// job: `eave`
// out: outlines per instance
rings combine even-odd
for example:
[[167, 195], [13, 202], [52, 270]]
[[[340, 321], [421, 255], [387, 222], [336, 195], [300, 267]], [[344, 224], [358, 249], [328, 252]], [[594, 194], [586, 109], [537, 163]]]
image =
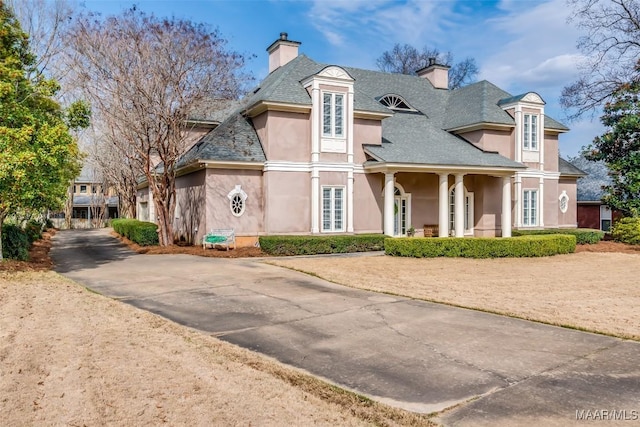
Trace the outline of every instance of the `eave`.
[[299, 113], [310, 113], [312, 106], [310, 105], [304, 104], [294, 104], [277, 102], [267, 101], [260, 101], [246, 109], [245, 112], [246, 115], [251, 118], [255, 117], [267, 111], [277, 111]]
[[518, 171], [526, 168], [526, 166], [518, 167], [475, 166], [463, 165], [447, 165], [402, 163], [384, 162], [365, 162], [364, 169], [366, 173], [386, 173], [409, 172], [436, 173], [447, 173], [452, 174], [464, 172], [466, 174], [476, 174], [498, 176], [509, 176]]
[[362, 110], [354, 110], [353, 114], [354, 118], [374, 120], [381, 120], [385, 118], [393, 116], [393, 113], [389, 112], [390, 113], [382, 112], [378, 112]]
[[446, 129], [445, 130], [452, 133], [456, 134], [474, 131], [479, 130], [495, 130], [510, 131], [515, 128], [515, 124], [505, 124], [485, 122], [481, 122], [473, 124], [467, 125]]

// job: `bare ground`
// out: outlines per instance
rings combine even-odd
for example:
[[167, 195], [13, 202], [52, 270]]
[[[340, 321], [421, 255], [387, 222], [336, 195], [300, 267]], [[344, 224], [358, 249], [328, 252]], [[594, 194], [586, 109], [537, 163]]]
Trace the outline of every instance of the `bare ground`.
[[588, 245], [581, 247], [579, 253], [551, 257], [519, 259], [462, 259], [456, 258], [418, 259], [383, 256], [347, 258], [318, 258], [272, 259], [270, 263], [306, 272], [343, 285], [498, 313], [557, 325], [566, 326], [632, 339], [640, 340], [640, 254], [636, 247], [603, 241], [601, 245]]
[[4, 426], [43, 425], [240, 425], [432, 425], [426, 417], [383, 405], [342, 390], [295, 369], [125, 304], [93, 293], [53, 272], [44, 271], [52, 265], [47, 253], [51, 244], [48, 236], [33, 246], [31, 262], [0, 262], [0, 423]]

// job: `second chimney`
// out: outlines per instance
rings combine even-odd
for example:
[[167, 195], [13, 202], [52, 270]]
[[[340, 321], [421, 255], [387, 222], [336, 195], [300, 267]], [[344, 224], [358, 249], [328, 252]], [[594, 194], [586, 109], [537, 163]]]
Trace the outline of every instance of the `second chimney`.
[[441, 89], [448, 89], [448, 73], [450, 68], [449, 66], [437, 64], [436, 58], [432, 57], [427, 60], [429, 61], [427, 66], [416, 71], [417, 75], [430, 81], [434, 88]]
[[280, 33], [280, 38], [275, 41], [266, 49], [269, 54], [269, 73], [286, 64], [298, 56], [298, 47], [302, 43], [288, 40], [288, 34], [285, 32]]

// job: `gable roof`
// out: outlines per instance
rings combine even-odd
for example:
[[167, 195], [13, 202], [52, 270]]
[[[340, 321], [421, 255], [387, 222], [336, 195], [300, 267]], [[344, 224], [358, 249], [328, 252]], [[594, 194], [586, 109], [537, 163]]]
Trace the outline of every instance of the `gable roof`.
[[454, 90], [450, 93], [446, 110], [446, 119], [443, 125], [443, 129], [454, 129], [475, 124], [486, 123], [515, 126], [515, 122], [513, 118], [497, 104], [499, 101], [511, 95], [489, 82], [485, 80]]

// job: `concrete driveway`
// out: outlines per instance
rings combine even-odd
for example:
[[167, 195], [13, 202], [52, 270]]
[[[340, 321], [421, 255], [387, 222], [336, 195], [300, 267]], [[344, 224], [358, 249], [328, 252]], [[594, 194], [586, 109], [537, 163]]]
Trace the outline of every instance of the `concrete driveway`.
[[435, 420], [447, 425], [583, 425], [606, 411], [621, 411], [615, 415], [640, 420], [640, 343], [539, 324], [485, 313], [343, 287], [303, 274], [249, 260], [230, 260], [180, 255], [138, 255], [125, 248], [105, 230], [60, 231], [55, 237], [52, 253], [57, 271], [91, 289], [295, 366], [341, 386], [390, 404], [420, 412], [444, 411]]

